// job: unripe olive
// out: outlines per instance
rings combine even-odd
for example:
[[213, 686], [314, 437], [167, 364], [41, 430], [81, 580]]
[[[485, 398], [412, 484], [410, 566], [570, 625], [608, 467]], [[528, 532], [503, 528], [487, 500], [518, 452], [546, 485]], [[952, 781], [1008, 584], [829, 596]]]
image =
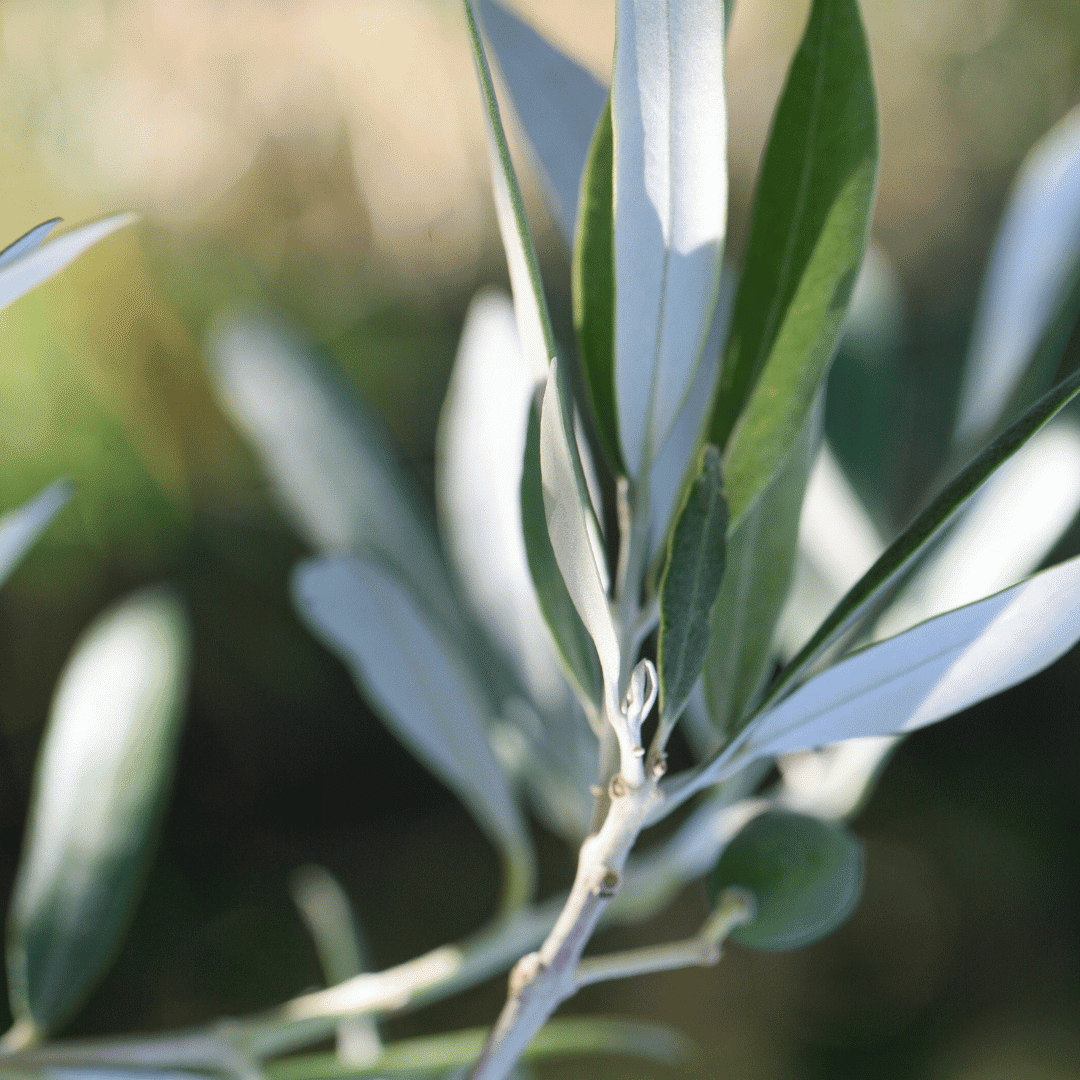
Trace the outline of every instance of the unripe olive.
[[853, 913], [861, 894], [863, 871], [862, 842], [842, 825], [809, 816], [783, 811], [769, 811], [753, 819], [728, 845], [712, 874], [710, 885], [714, 899], [725, 886], [742, 886], [753, 892], [757, 908], [753, 920], [731, 933], [733, 940], [757, 949], [776, 951], [801, 947], [825, 937], [839, 927]]

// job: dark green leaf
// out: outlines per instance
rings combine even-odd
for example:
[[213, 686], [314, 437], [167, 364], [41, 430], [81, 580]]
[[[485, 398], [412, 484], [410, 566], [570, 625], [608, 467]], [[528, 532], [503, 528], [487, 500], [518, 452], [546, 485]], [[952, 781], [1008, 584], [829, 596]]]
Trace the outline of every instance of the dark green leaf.
[[719, 594], [724, 572], [727, 517], [718, 449], [710, 445], [704, 447], [699, 457], [697, 473], [687, 493], [669, 541], [666, 566], [660, 588], [660, 616], [657, 661], [659, 684], [661, 726], [668, 726], [676, 721], [687, 701], [704, 665], [709, 645], [711, 612]]
[[729, 535], [725, 576], [712, 618], [712, 632], [705, 669], [706, 700], [719, 737], [730, 738], [770, 672], [773, 658], [772, 645], [776, 624], [789, 590], [797, 550], [798, 522], [809, 473], [820, 442], [820, 409], [815, 409], [804, 423], [804, 429], [787, 462], [760, 499]]
[[727, 886], [740, 886], [752, 890], [757, 905], [754, 920], [732, 932], [731, 938], [751, 948], [773, 951], [797, 948], [813, 943], [833, 932], [851, 916], [860, 899], [863, 875], [863, 854], [861, 841], [841, 825], [789, 812], [771, 811], [754, 818], [730, 843], [714, 870], [710, 884], [714, 896]]
[[759, 179], [748, 246], [707, 439], [723, 448], [725, 479], [733, 527], [743, 517], [783, 463], [814, 400], [838, 343], [843, 319], [864, 252], [878, 160], [876, 108], [869, 56], [856, 0], [815, 0], [803, 40], [795, 57], [774, 120]]
[[573, 309], [582, 366], [599, 437], [606, 455], [615, 472], [624, 472], [619, 445], [615, 389], [614, 336], [615, 309], [614, 304], [615, 281], [612, 183], [613, 153], [610, 99], [601, 115], [591, 146], [582, 184], [572, 270]]
[[8, 919], [7, 954], [10, 995], [15, 1018], [48, 1033], [64, 1022], [103, 974], [118, 948], [144, 877], [151, 838], [162, 811], [171, 775], [182, 717], [188, 669], [189, 633], [184, 613], [172, 593], [155, 588], [133, 596], [94, 623], [74, 651], [60, 679], [35, 774], [29, 821]]
[[564, 667], [580, 698], [599, 708], [602, 700], [602, 677], [595, 647], [577, 612], [556, 561], [548, 532], [544, 502], [540, 460], [540, 427], [542, 394], [538, 392], [529, 416], [521, 485], [521, 510], [527, 557], [541, 608], [549, 626]]

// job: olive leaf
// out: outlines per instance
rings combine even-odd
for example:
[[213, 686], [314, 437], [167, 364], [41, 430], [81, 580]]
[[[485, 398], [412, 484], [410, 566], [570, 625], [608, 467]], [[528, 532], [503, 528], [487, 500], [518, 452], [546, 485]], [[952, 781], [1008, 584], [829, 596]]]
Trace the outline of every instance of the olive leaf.
[[153, 834], [162, 814], [172, 772], [183, 713], [189, 662], [189, 631], [184, 611], [172, 591], [157, 587], [134, 594], [97, 619], [78, 642], [58, 682], [35, 772], [28, 823], [8, 918], [7, 961], [13, 1015], [43, 1032], [53, 1031], [68, 1018], [101, 977], [118, 949], [145, 875]]

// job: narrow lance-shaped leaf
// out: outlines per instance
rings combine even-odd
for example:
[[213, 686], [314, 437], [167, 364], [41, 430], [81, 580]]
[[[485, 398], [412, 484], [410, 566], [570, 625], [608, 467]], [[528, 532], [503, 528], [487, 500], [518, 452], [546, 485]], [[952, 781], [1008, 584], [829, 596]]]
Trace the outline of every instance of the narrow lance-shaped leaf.
[[[987, 267], [972, 332], [960, 398], [955, 436], [959, 443], [976, 443], [996, 426], [1016, 390], [1039, 342], [1065, 293], [1072, 268], [1080, 261], [1080, 110], [1073, 110], [1045, 136], [1028, 155], [1015, 181]], [[1054, 376], [1052, 369], [1043, 374], [1047, 381]]]
[[593, 524], [587, 494], [583, 497], [574, 472], [574, 464], [577, 460], [572, 419], [564, 388], [560, 384], [560, 364], [553, 359], [541, 409], [539, 450], [545, 515], [553, 553], [571, 599], [583, 624], [593, 641], [609, 694], [617, 693], [620, 679], [620, 647], [607, 594], [606, 568], [598, 562], [596, 536], [589, 533]]
[[[582, 620], [594, 639], [606, 679], [618, 674], [617, 647], [612, 655], [614, 633], [606, 603], [599, 604], [592, 578], [601, 574], [592, 551], [601, 533], [593, 510], [575, 436], [572, 393], [564, 367], [555, 363], [555, 344], [539, 269], [487, 62], [471, 2], [466, 0], [465, 11], [487, 122], [496, 208], [509, 268], [522, 349], [532, 370], [541, 378], [550, 371], [543, 413], [550, 421], [541, 425], [541, 458], [544, 481], [544, 498], [553, 551]], [[588, 563], [576, 561], [585, 551], [577, 544], [582, 534], [588, 540]], [[607, 591], [600, 585], [601, 597]]]
[[974, 493], [1037, 432], [1080, 392], [1080, 371], [1076, 371], [1046, 394], [988, 446], [945, 488], [845, 595], [818, 630], [786, 668], [770, 691], [766, 704], [778, 702], [809, 675], [829, 662], [910, 569], [927, 548], [953, 520]]
[[869, 55], [856, 0], [814, 0], [804, 38], [794, 59], [777, 110], [761, 168], [746, 254], [709, 430], [708, 440], [723, 448], [725, 477], [733, 527], [745, 514], [786, 458], [818, 391], [837, 346], [846, 309], [864, 253], [878, 159], [876, 110]]
[[539, 602], [570, 680], [583, 704], [592, 709], [594, 717], [602, 702], [603, 681], [595, 646], [578, 613], [559, 568], [549, 537], [544, 500], [540, 452], [540, 437], [542, 393], [538, 393], [529, 414], [520, 493], [521, 518], [528, 561]]
[[698, 471], [687, 493], [669, 541], [667, 562], [660, 588], [660, 616], [657, 659], [659, 684], [661, 729], [665, 734], [678, 719], [704, 666], [710, 637], [710, 617], [719, 592], [724, 571], [727, 517], [718, 449], [709, 444], [700, 453]]
[[484, 31], [494, 50], [497, 62], [525, 131], [541, 167], [541, 175], [547, 186], [552, 214], [569, 249], [573, 243], [580, 185], [594, 129], [607, 97], [605, 88], [584, 68], [548, 42], [502, 4], [491, 0], [478, 0]]
[[661, 4], [651, 0], [623, 0], [618, 4], [612, 97], [615, 288], [615, 394], [623, 462], [633, 478], [654, 459], [691, 384], [716, 299], [727, 211], [726, 122], [723, 69], [724, 43], [723, 4], [715, 0], [687, 0], [679, 4]]
[[511, 157], [487, 60], [471, 0], [465, 0], [464, 7], [485, 114], [494, 196], [501, 237], [507, 258], [522, 349], [529, 365], [539, 378], [546, 373], [549, 360], [556, 355], [555, 343], [538, 263], [525, 212], [524, 205]]
[[0, 309], [4, 308], [67, 266], [92, 246], [116, 231], [138, 220], [138, 216], [131, 213], [122, 213], [75, 228], [44, 246], [36, 246], [41, 241], [34, 235], [51, 223], [40, 226], [11, 246], [25, 244], [18, 256], [0, 261]]
[[152, 837], [163, 810], [180, 730], [188, 671], [189, 633], [183, 610], [171, 592], [158, 588], [137, 593], [97, 620], [80, 640], [59, 681], [35, 774], [29, 820], [8, 919], [7, 961], [12, 1010], [17, 1019], [47, 1033], [63, 1023], [98, 981], [118, 949], [144, 877]]
[[572, 266], [573, 315], [583, 372], [601, 444], [614, 472], [625, 473], [620, 447], [615, 390], [615, 279], [613, 217], [613, 153], [611, 111], [609, 101], [602, 112], [595, 131], [583, 180]]
[[39, 247], [48, 236], [63, 219], [57, 218], [52, 218], [38, 225], [0, 251], [0, 269]]
[[23, 506], [0, 517], [0, 584], [4, 581], [39, 535], [71, 499], [73, 492], [71, 484], [67, 481], [56, 481]]
[[809, 474], [820, 441], [821, 411], [819, 407], [806, 418], [802, 432], [787, 461], [749, 513], [729, 532], [724, 580], [712, 619], [712, 630], [705, 670], [706, 701], [719, 738], [724, 742], [734, 735], [761, 691], [772, 668], [775, 628], [789, 591], [796, 555], [800, 512]]
[[410, 469], [375, 420], [300, 334], [263, 314], [238, 313], [220, 320], [209, 334], [208, 355], [218, 395], [242, 431], [252, 440], [294, 520], [314, 546], [331, 554], [373, 550], [396, 569], [448, 627], [458, 627], [462, 619], [438, 544], [433, 515]]
[[902, 734], [932, 724], [1020, 682], [1048, 666], [1080, 640], [1080, 558], [1075, 558], [988, 598], [929, 620], [912, 629], [859, 651], [815, 677], [776, 706], [760, 714], [749, 729], [740, 758], [766, 756], [862, 737]]
[[[569, 692], [553, 650], [530, 570], [522, 522], [522, 466], [529, 415], [537, 383], [522, 357], [510, 299], [502, 294], [480, 293], [470, 304], [439, 420], [435, 477], [436, 500], [445, 549], [465, 594], [494, 641], [508, 655], [529, 694], [541, 707], [564, 712]], [[535, 464], [540, 526], [545, 529], [537, 457]]]
[[531, 896], [534, 877], [532, 848], [526, 829], [486, 738], [485, 726], [494, 716], [494, 708], [453, 638], [439, 628], [400, 581], [370, 559], [335, 557], [303, 562], [293, 576], [293, 595], [297, 610], [310, 628], [347, 666], [395, 735], [457, 794], [501, 852], [506, 870], [505, 908], [517, 907]]

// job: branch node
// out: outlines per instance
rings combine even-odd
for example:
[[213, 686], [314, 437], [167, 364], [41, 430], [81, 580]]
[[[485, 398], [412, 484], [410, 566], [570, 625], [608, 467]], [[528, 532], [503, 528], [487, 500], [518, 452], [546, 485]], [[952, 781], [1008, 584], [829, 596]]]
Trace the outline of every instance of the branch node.
[[619, 872], [608, 866], [599, 882], [595, 885], [593, 891], [596, 896], [607, 899], [613, 897], [620, 883], [621, 878]]
[[518, 997], [529, 984], [534, 981], [543, 970], [545, 966], [538, 952], [532, 952], [527, 954], [518, 961], [511, 970], [509, 978], [509, 990], [511, 997]]

